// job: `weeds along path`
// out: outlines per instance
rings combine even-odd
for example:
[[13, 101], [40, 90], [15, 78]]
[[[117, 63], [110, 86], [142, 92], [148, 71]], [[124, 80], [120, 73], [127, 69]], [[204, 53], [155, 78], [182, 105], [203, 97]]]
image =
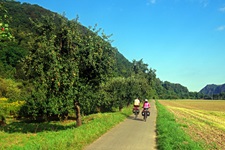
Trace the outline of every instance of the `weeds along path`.
[[135, 115], [133, 115], [126, 119], [126, 120], [115, 127], [98, 139], [93, 143], [84, 149], [87, 150], [155, 150], [156, 148], [156, 119], [157, 111], [155, 105], [155, 101], [151, 101], [151, 106], [150, 111], [151, 113], [150, 117], [148, 117], [146, 122], [143, 121], [143, 118], [140, 113], [138, 117], [135, 121], [134, 116]]

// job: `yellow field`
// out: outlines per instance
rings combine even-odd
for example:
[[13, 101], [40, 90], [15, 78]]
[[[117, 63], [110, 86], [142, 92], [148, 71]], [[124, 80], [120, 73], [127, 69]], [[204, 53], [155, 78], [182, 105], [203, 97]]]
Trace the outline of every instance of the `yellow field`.
[[159, 102], [167, 108], [172, 112], [173, 112], [176, 118], [178, 123], [182, 124], [184, 130], [195, 140], [207, 143], [211, 148], [209, 149], [225, 149], [225, 100], [223, 101], [205, 100], [159, 100]]

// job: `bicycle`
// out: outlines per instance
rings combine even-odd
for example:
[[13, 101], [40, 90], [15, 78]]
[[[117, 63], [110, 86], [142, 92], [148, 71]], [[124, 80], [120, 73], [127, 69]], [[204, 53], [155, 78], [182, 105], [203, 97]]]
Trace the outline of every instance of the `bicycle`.
[[138, 107], [134, 107], [133, 110], [134, 116], [135, 114], [135, 118], [136, 120], [139, 113], [139, 108]]
[[150, 110], [149, 112], [148, 108], [144, 108], [144, 110], [142, 112], [143, 120], [146, 122], [148, 116], [150, 116]]

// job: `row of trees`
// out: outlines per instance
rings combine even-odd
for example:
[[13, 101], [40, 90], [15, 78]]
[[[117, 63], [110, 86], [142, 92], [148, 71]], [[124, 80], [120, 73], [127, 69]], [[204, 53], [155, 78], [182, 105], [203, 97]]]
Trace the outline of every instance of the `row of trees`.
[[[1, 92], [1, 96], [7, 97], [16, 100], [20, 99], [27, 101], [21, 110], [21, 115], [34, 119], [41, 118], [49, 119], [56, 116], [60, 118], [65, 118], [76, 109], [76, 116], [80, 116], [80, 113], [84, 114], [88, 114], [100, 111], [109, 111], [117, 107], [121, 109], [125, 106], [130, 104], [134, 97], [143, 94], [139, 93], [147, 90], [143, 89], [139, 90], [140, 86], [145, 85], [138, 78], [132, 75], [131, 64], [119, 53], [117, 49], [112, 47], [109, 41], [109, 36], [105, 35], [97, 26], [88, 29], [79, 24], [78, 20], [69, 21], [63, 16], [55, 14], [51, 14], [38, 19], [32, 18], [29, 23], [32, 32], [26, 33], [27, 37], [21, 38], [21, 32], [12, 28], [12, 33], [16, 34], [14, 41], [6, 40], [1, 43], [1, 59], [2, 68], [1, 71], [2, 83], [6, 81], [7, 77], [23, 83], [20, 86], [20, 94], [16, 97], [8, 96], [7, 92]], [[129, 66], [130, 70], [123, 66], [121, 62], [126, 62]], [[121, 61], [117, 61], [116, 57], [125, 59]], [[3, 86], [1, 91], [8, 91]], [[19, 4], [14, 2], [11, 4]], [[78, 117], [78, 125], [80, 121]]]
[[[129, 76], [127, 77], [116, 75], [113, 71], [115, 68], [115, 50], [110, 44], [107, 36], [95, 27], [88, 30], [83, 30], [77, 21], [78, 20], [68, 21], [63, 16], [58, 16], [60, 19], [58, 25], [54, 24], [56, 16], [54, 15], [50, 17], [45, 17], [32, 23], [34, 24], [33, 29], [37, 35], [31, 43], [32, 47], [29, 54], [22, 60], [22, 67], [26, 80], [30, 80], [33, 86], [33, 89], [26, 101], [27, 102], [23, 109], [24, 114], [33, 117], [43, 117], [48, 118], [56, 115], [61, 118], [66, 118], [75, 108], [76, 112], [76, 116], [80, 116], [80, 111], [83, 114], [88, 114], [100, 111], [109, 111], [117, 107], [120, 110], [131, 103], [135, 97], [139, 96], [147, 97], [149, 93], [152, 80], [155, 79], [155, 72], [148, 69], [148, 65], [144, 64], [142, 60], [133, 62], [133, 67]], [[77, 118], [78, 125], [81, 123], [79, 118]]]
[[169, 82], [162, 82], [156, 76], [156, 70], [150, 68], [142, 60], [130, 62], [113, 47], [112, 48], [109, 37], [100, 29], [96, 26], [88, 28], [81, 25], [77, 19], [69, 21], [63, 16], [48, 11], [36, 5], [22, 4], [18, 2], [9, 1], [4, 3], [4, 8], [13, 19], [9, 24], [13, 26], [9, 31], [14, 35], [14, 39], [3, 40], [0, 44], [0, 78], [2, 83], [9, 79], [19, 83], [17, 87], [17, 96], [11, 97], [5, 92], [7, 87], [0, 87], [0, 97], [9, 97], [12, 101], [17, 100], [25, 100], [26, 102], [19, 115], [33, 119], [48, 119], [55, 117], [62, 119], [66, 118], [75, 111], [77, 119], [77, 125], [81, 125], [80, 116], [97, 112], [101, 112], [110, 111], [116, 108], [120, 110], [124, 107], [130, 105], [136, 97], [145, 98], [185, 98], [197, 96], [197, 93], [189, 93], [186, 87], [179, 84], [173, 84]]

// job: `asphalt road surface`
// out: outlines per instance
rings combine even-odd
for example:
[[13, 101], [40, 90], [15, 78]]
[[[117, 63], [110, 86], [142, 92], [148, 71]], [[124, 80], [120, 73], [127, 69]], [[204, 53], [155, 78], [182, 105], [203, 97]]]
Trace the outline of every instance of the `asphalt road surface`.
[[155, 101], [151, 101], [150, 105], [151, 105], [150, 111], [151, 115], [147, 118], [147, 122], [143, 121], [143, 118], [140, 113], [137, 119], [134, 119], [134, 115], [132, 115], [123, 122], [116, 126], [108, 132], [102, 136], [94, 142], [85, 148], [85, 150], [156, 150], [156, 121], [157, 111], [155, 105]]

